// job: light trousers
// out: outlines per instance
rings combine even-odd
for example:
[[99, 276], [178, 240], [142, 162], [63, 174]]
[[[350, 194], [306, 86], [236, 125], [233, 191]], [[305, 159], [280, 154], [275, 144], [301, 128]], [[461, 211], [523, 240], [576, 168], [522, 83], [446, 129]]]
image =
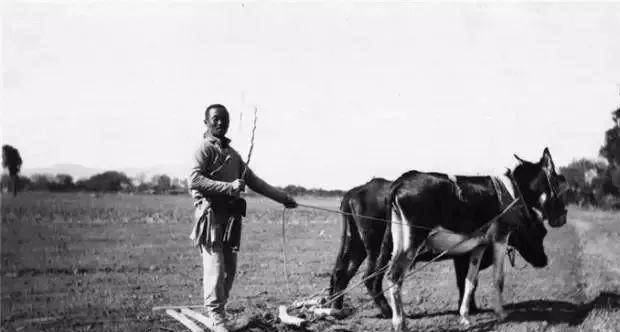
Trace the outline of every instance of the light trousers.
[[227, 246], [214, 246], [210, 249], [202, 248], [203, 272], [203, 283], [204, 305], [207, 310], [223, 313], [234, 281], [236, 271], [237, 259], [237, 253]]

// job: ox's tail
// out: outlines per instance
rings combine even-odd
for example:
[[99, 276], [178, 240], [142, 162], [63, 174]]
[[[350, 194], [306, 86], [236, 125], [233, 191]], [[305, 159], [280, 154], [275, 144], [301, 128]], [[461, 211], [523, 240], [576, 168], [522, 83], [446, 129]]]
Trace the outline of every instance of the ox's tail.
[[[339, 251], [336, 260], [331, 277], [330, 284], [330, 297], [334, 294], [346, 288], [349, 281], [352, 276], [351, 273], [355, 273], [360, 264], [358, 256], [365, 253], [363, 242], [360, 235], [353, 215], [353, 211], [350, 205], [350, 198], [348, 193], [342, 198], [340, 209], [343, 212], [342, 217], [342, 231]], [[333, 304], [336, 308], [342, 308], [342, 296]]]

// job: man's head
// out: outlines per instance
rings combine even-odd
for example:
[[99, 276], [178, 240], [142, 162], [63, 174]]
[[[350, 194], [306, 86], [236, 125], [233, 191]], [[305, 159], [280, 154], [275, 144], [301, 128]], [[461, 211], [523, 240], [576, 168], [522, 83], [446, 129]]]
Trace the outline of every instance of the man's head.
[[207, 107], [205, 111], [205, 117], [204, 122], [207, 127], [208, 132], [215, 137], [221, 138], [225, 137], [227, 131], [229, 126], [229, 114], [225, 106], [218, 104], [214, 104]]

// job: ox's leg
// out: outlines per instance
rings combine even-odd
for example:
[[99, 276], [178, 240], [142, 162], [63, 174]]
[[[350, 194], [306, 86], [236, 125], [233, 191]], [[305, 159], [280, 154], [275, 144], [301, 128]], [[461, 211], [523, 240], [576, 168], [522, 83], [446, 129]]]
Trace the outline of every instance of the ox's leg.
[[[366, 256], [364, 245], [355, 226], [351, 216], [347, 218], [343, 225], [343, 235], [340, 250], [330, 280], [330, 298], [345, 289], [350, 281], [356, 273]], [[332, 303], [332, 308], [340, 310], [343, 306], [344, 295], [339, 295]]]
[[401, 293], [402, 293], [401, 287], [403, 282], [404, 276], [411, 262], [407, 255], [411, 248], [410, 237], [410, 228], [401, 217], [402, 210], [392, 207], [392, 217], [391, 232], [393, 245], [392, 258], [390, 262], [390, 266], [387, 278], [387, 283], [389, 298], [392, 314], [392, 323], [394, 331], [404, 331], [406, 327], [404, 319], [404, 313]]
[[477, 284], [479, 271], [480, 262], [484, 253], [486, 246], [481, 246], [474, 249], [470, 255], [469, 264], [467, 275], [465, 282], [465, 288], [461, 305], [459, 312], [461, 317], [460, 322], [468, 327], [471, 324], [468, 317], [469, 313], [469, 306], [473, 292]]
[[371, 289], [369, 289], [375, 303], [381, 309], [381, 315], [386, 318], [392, 318], [392, 312], [384, 293], [382, 286], [382, 282], [392, 254], [392, 239], [389, 226], [384, 235], [383, 242], [381, 245], [381, 249], [376, 266], [375, 271], [378, 271], [371, 285]]
[[[379, 279], [377, 263], [379, 254], [378, 248], [375, 248], [375, 250], [368, 250], [367, 254], [368, 256], [368, 262], [367, 269], [364, 275], [364, 283], [370, 295], [375, 303], [379, 308], [383, 317], [389, 317], [391, 314], [388, 304], [387, 313], [381, 302], [378, 298], [380, 294], [375, 293], [376, 284], [378, 283], [381, 284], [381, 280]], [[384, 300], [386, 298], [383, 296]]]
[[[457, 310], [459, 310], [462, 304], [463, 297], [465, 289], [465, 282], [468, 270], [469, 262], [469, 256], [458, 256], [453, 259], [454, 265], [455, 270], [456, 282], [458, 288], [459, 294], [457, 305]], [[475, 291], [476, 287], [475, 285], [472, 296], [470, 297], [469, 310], [470, 313], [474, 313], [478, 311], [478, 308], [475, 301]]]
[[494, 287], [497, 295], [496, 300], [494, 307], [495, 312], [498, 316], [502, 320], [506, 318], [506, 314], [503, 308], [503, 300], [502, 296], [504, 285], [504, 259], [506, 252], [506, 243], [494, 243], [493, 245], [494, 263], [493, 261], [494, 277]]

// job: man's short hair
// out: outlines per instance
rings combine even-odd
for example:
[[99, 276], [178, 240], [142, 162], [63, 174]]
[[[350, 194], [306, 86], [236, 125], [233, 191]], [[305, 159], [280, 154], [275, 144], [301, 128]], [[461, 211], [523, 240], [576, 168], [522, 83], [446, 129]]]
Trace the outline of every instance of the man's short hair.
[[214, 109], [218, 109], [223, 111], [227, 113], [228, 115], [228, 111], [224, 105], [220, 104], [212, 104], [207, 107], [205, 111], [205, 120], [209, 118], [209, 114], [210, 110]]

